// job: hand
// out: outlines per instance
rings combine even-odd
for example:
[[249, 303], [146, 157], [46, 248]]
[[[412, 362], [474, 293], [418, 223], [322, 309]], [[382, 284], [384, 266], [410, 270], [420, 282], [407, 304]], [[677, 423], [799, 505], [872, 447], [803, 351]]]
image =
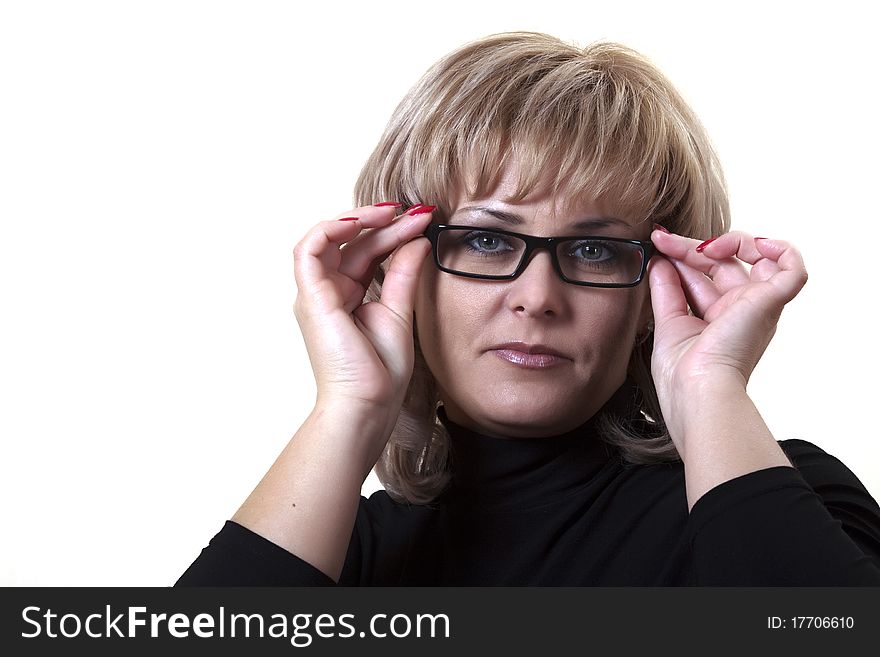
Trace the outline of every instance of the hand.
[[[666, 414], [679, 411], [681, 404], [675, 405], [699, 387], [719, 385], [745, 388], [751, 374], [773, 336], [784, 305], [796, 296], [807, 281], [807, 274], [800, 252], [785, 241], [752, 237], [742, 232], [727, 233], [710, 242], [701, 252], [695, 251], [700, 241], [655, 229], [650, 237], [662, 256], [652, 258], [648, 271], [655, 325], [652, 372], [661, 406], [668, 425], [672, 418]], [[743, 263], [752, 265], [749, 270]]]
[[[323, 221], [311, 229], [294, 249], [294, 265], [298, 292], [293, 309], [302, 331], [317, 384], [318, 405], [333, 406], [345, 412], [363, 411], [387, 415], [387, 421], [396, 420], [414, 366], [413, 317], [414, 298], [421, 267], [430, 250], [429, 240], [419, 237], [430, 221], [430, 212], [413, 215], [406, 213], [396, 218], [394, 206], [365, 206], [340, 214], [335, 220]], [[362, 304], [377, 267], [393, 252], [384, 281], [380, 300]], [[352, 221], [339, 221], [343, 217], [358, 217]]]

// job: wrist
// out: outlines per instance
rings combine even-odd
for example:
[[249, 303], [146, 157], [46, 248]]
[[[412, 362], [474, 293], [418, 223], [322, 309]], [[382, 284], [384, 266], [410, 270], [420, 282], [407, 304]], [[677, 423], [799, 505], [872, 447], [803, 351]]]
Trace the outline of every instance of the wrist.
[[396, 423], [396, 416], [392, 422], [386, 410], [382, 411], [373, 406], [369, 406], [356, 402], [331, 401], [316, 404], [309, 417], [309, 423], [317, 426], [325, 447], [335, 453], [340, 460], [345, 460], [355, 465], [362, 474], [362, 482], [367, 477], [381, 455]]
[[752, 404], [742, 380], [735, 377], [704, 377], [697, 379], [692, 379], [674, 388], [667, 395], [667, 403], [663, 405], [664, 419], [670, 434], [680, 451], [684, 440], [693, 427], [704, 426], [711, 416], [717, 416], [719, 412], [724, 413], [727, 408], [729, 413], [735, 413], [734, 407], [742, 408]]
[[722, 394], [737, 395], [745, 395], [747, 382], [738, 370], [729, 371], [715, 371], [690, 377], [674, 382], [672, 387], [677, 399], [688, 396], [705, 397]]
[[770, 431], [752, 400], [741, 387], [732, 389], [727, 387], [716, 388], [710, 387], [700, 388], [696, 409], [688, 412], [674, 430], [678, 432], [674, 439], [684, 466], [687, 496], [690, 509], [703, 494], [715, 487], [734, 478], [763, 469], [778, 466], [792, 466], [791, 462]]

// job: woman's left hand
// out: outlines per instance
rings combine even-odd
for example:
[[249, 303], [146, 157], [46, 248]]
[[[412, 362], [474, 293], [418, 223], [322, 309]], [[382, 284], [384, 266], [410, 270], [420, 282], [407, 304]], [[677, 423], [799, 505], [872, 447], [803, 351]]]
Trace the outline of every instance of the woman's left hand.
[[807, 281], [807, 273], [799, 251], [783, 240], [756, 238], [739, 231], [724, 234], [706, 244], [701, 253], [696, 250], [701, 241], [654, 229], [651, 238], [662, 257], [652, 257], [648, 271], [654, 319], [654, 337], [652, 372], [662, 408], [671, 410], [674, 401], [699, 389], [717, 385], [745, 387], [751, 374], [773, 336], [784, 305], [795, 297]]

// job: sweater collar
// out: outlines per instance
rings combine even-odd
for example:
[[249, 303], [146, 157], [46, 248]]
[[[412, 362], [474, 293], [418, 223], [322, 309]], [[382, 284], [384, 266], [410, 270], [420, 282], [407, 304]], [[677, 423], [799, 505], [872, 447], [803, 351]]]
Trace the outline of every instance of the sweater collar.
[[596, 427], [598, 416], [609, 410], [623, 417], [631, 417], [636, 411], [637, 386], [628, 378], [594, 416], [578, 427], [563, 434], [545, 437], [523, 438], [490, 437], [457, 424], [448, 419], [443, 406], [438, 407], [437, 416], [450, 435], [450, 451], [452, 459], [452, 479], [442, 498], [450, 505], [500, 509], [522, 509], [548, 505], [567, 497], [590, 482], [603, 467], [614, 461], [615, 450], [599, 437]]

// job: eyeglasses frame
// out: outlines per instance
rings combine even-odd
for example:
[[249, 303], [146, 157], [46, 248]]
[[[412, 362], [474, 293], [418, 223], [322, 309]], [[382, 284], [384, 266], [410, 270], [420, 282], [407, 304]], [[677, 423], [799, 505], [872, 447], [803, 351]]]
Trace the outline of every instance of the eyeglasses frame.
[[[554, 269], [563, 281], [574, 285], [605, 288], [621, 288], [634, 287], [642, 283], [650, 258], [658, 252], [651, 241], [631, 240], [623, 238], [600, 236], [588, 236], [580, 235], [572, 236], [538, 237], [495, 228], [489, 228], [478, 226], [471, 226], [431, 223], [422, 234], [431, 242], [434, 261], [439, 270], [455, 275], [471, 278], [490, 280], [512, 280], [518, 277], [526, 268], [534, 251], [545, 249], [549, 251]], [[522, 258], [515, 271], [511, 275], [498, 276], [464, 273], [445, 267], [440, 263], [438, 249], [439, 234], [449, 229], [467, 229], [473, 231], [485, 231], [515, 237], [525, 242], [526, 246]], [[630, 283], [593, 283], [573, 280], [566, 277], [563, 272], [556, 253], [556, 245], [560, 242], [572, 240], [597, 240], [638, 245], [642, 250], [643, 257], [640, 271], [635, 281]]]

